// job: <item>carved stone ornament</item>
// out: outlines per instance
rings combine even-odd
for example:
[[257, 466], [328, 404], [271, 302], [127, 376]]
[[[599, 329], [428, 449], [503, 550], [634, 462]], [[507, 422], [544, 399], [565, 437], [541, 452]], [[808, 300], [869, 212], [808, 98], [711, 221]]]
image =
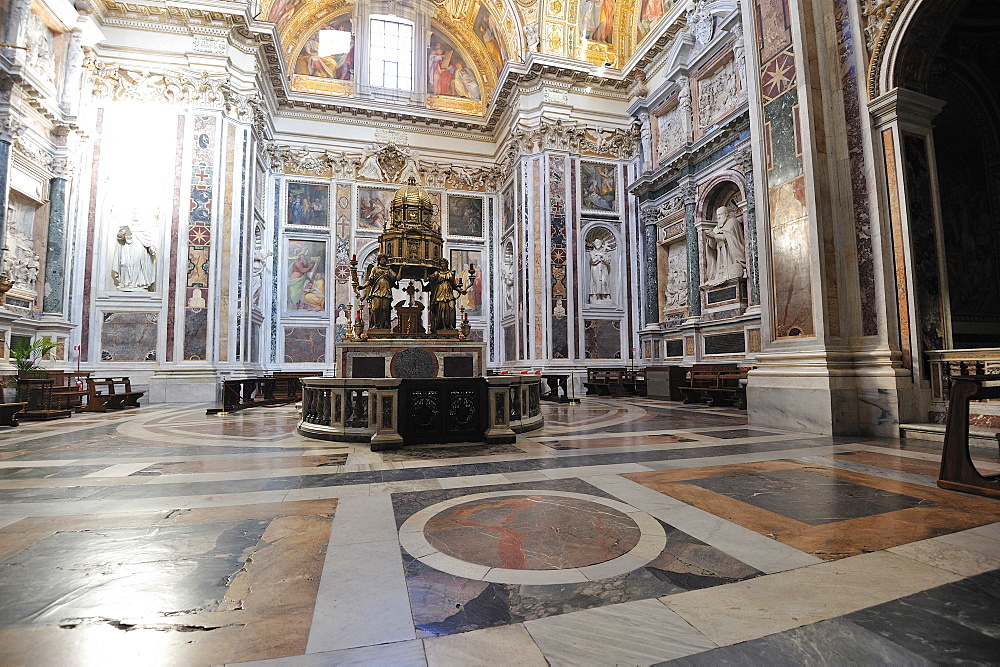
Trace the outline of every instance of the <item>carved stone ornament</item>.
[[619, 128], [612, 130], [600, 128], [586, 130], [580, 144], [580, 152], [601, 155], [609, 155], [617, 159], [626, 160], [633, 158], [637, 153], [641, 136], [641, 128], [639, 124], [635, 124], [626, 130]]
[[739, 102], [739, 87], [737, 70], [733, 59], [729, 59], [723, 66], [719, 68], [709, 76], [699, 81], [698, 90], [699, 112], [699, 124], [701, 128], [708, 128], [713, 121], [721, 117], [736, 107]]
[[696, 0], [692, 7], [688, 12], [687, 17], [687, 23], [698, 44], [703, 46], [709, 43], [715, 34], [715, 19], [708, 8], [709, 3], [708, 0]]
[[229, 83], [230, 75], [211, 75], [206, 72], [185, 71], [147, 72], [126, 70], [115, 64], [107, 64], [89, 57], [83, 66], [90, 69], [94, 95], [99, 98], [120, 101], [152, 102], [220, 109], [233, 119], [242, 122], [253, 122], [255, 114], [251, 98], [234, 91]]

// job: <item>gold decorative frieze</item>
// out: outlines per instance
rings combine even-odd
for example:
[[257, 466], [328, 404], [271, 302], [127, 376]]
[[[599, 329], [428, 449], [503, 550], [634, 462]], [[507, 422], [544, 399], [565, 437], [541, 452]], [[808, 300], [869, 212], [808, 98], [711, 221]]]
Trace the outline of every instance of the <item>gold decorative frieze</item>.
[[303, 92], [346, 97], [353, 96], [355, 92], [354, 83], [347, 81], [318, 77], [314, 77], [302, 75], [293, 75], [290, 83], [292, 90]]
[[481, 100], [477, 100], [457, 97], [438, 95], [428, 95], [427, 99], [427, 103], [430, 108], [437, 110], [457, 113], [477, 115], [483, 115], [485, 111], [485, 105]]

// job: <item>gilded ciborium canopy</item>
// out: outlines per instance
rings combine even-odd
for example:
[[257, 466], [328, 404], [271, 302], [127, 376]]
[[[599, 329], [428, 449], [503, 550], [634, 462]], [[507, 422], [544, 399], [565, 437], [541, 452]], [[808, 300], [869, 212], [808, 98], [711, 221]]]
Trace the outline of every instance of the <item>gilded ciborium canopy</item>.
[[437, 268], [442, 255], [442, 236], [432, 223], [433, 203], [428, 193], [417, 185], [412, 176], [407, 184], [395, 192], [390, 210], [390, 219], [383, 234], [379, 238], [380, 252], [388, 256], [388, 265], [398, 272], [399, 278], [423, 280]]

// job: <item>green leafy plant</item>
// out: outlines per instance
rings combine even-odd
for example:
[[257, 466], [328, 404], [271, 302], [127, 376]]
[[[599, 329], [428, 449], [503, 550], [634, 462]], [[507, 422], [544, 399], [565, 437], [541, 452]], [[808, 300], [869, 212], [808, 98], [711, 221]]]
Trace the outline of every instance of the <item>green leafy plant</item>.
[[10, 357], [17, 371], [17, 379], [32, 378], [41, 367], [40, 360], [57, 348], [59, 344], [45, 339], [39, 339], [29, 344], [25, 341], [20, 341], [10, 349]]

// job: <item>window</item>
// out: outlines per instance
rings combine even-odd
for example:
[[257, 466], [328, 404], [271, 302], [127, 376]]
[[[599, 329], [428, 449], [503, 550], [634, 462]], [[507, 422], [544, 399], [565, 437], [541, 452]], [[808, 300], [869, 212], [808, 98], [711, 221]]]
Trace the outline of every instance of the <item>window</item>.
[[371, 86], [408, 91], [412, 89], [413, 24], [395, 17], [377, 17], [373, 16], [370, 21], [370, 69], [369, 78]]

